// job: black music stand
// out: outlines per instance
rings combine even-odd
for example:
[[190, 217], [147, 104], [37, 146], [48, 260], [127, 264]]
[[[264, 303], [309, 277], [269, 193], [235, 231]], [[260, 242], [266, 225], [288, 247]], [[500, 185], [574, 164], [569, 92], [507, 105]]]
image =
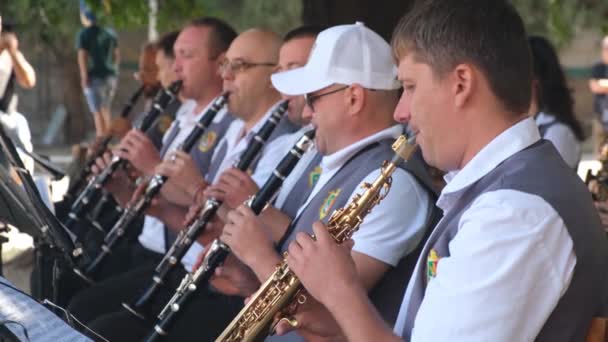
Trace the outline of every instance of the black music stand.
[[[5, 165], [0, 165], [0, 205], [4, 208], [0, 209], [0, 217], [24, 232], [34, 237], [36, 248], [36, 262], [39, 269], [37, 281], [39, 288], [38, 292], [42, 298], [49, 298], [55, 302], [58, 297], [58, 283], [63, 269], [66, 265], [71, 268], [73, 262], [71, 256], [75, 248], [74, 238], [57, 219], [44, 203], [31, 176], [24, 166], [11, 139], [6, 134], [3, 128], [0, 124], [0, 154], [6, 162]], [[52, 284], [49, 294], [44, 284]], [[21, 182], [20, 186], [16, 181]]]

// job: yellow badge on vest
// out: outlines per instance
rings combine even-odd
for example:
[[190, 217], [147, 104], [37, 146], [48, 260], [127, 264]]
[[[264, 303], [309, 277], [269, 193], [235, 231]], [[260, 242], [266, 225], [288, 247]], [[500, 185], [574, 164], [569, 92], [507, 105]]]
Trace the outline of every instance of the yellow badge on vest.
[[314, 186], [320, 177], [322, 170], [320, 166], [316, 166], [309, 174], [308, 184], [309, 188], [315, 187]]
[[210, 150], [214, 145], [217, 139], [217, 133], [213, 131], [207, 131], [207, 132], [203, 134], [199, 141], [200, 141], [198, 147], [200, 151], [204, 153]]
[[431, 249], [427, 257], [427, 283], [433, 278], [437, 275], [437, 267], [438, 263], [441, 258], [438, 255], [435, 249]]
[[328, 197], [324, 200], [319, 212], [319, 219], [321, 220], [328, 215], [341, 191], [341, 189], [335, 189], [337, 190], [330, 191]]
[[172, 117], [167, 114], [164, 114], [158, 119], [157, 128], [160, 133], [165, 133], [171, 125], [173, 121]]

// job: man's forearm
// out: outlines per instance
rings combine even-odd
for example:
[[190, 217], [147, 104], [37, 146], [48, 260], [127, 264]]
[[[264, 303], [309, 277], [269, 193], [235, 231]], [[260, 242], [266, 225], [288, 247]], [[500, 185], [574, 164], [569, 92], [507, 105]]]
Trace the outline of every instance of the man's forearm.
[[393, 342], [400, 342], [403, 340], [395, 335], [385, 323], [379, 315], [373, 305], [369, 300], [364, 288], [349, 286], [340, 292], [340, 297], [333, 298], [327, 303], [323, 303], [331, 313], [334, 318], [338, 323], [341, 329], [346, 336], [348, 341], [355, 342], [380, 341]]
[[601, 95], [604, 94], [608, 94], [608, 79], [591, 79], [589, 83], [589, 87], [592, 93]]
[[120, 61], [120, 53], [118, 48], [117, 47], [114, 51], [114, 61], [117, 73], [119, 71]]
[[259, 218], [263, 221], [265, 226], [269, 231], [274, 242], [278, 242], [283, 236], [285, 232], [292, 220], [292, 218], [288, 216], [275, 207], [269, 206], [259, 214]]
[[269, 250], [266, 252], [259, 253], [255, 260], [248, 263], [247, 264], [253, 271], [260, 282], [263, 283], [273, 274], [276, 269], [276, 267], [282, 260], [281, 256], [273, 250]]
[[157, 218], [163, 222], [171, 230], [179, 232], [183, 227], [184, 229], [183, 222], [187, 212], [187, 208], [169, 203], [165, 202], [159, 209]]
[[79, 50], [78, 52], [78, 56], [77, 60], [78, 60], [79, 71], [81, 79], [82, 80], [87, 80], [88, 76], [87, 71], [87, 52], [83, 50]]
[[35, 72], [33, 68], [20, 51], [13, 51], [9, 50], [9, 54], [12, 60], [13, 64], [13, 69], [15, 73], [18, 83], [24, 88], [29, 89], [35, 87], [36, 79]]

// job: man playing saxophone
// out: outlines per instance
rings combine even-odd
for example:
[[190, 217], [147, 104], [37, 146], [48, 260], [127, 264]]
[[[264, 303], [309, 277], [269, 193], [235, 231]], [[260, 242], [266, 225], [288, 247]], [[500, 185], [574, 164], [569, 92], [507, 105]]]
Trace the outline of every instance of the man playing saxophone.
[[[396, 74], [388, 44], [379, 36], [361, 23], [333, 27], [324, 31], [318, 36], [308, 62], [304, 67], [273, 75], [273, 84], [282, 92], [288, 94], [305, 94], [306, 104], [303, 115], [311, 119], [317, 133], [315, 140], [317, 150], [321, 157], [320, 166], [322, 170], [313, 187], [305, 192], [309, 177], [302, 177], [291, 189], [282, 189], [291, 193], [286, 202], [302, 200], [294, 219], [288, 227], [284, 227], [278, 240], [274, 240], [262, 220], [254, 215], [245, 205], [229, 213], [221, 239], [230, 246], [236, 257], [253, 270], [259, 281], [264, 282], [273, 272], [281, 257], [274, 248], [274, 243], [284, 252], [297, 232], [309, 232], [313, 221], [329, 219], [333, 210], [343, 207], [355, 194], [360, 192], [359, 185], [377, 178], [383, 161], [392, 158], [390, 146], [396, 136], [402, 134], [402, 127], [393, 121], [392, 113], [397, 102], [397, 86], [393, 81]], [[404, 169], [399, 167], [393, 175], [392, 186], [387, 196], [364, 220], [359, 231], [354, 236], [357, 246], [353, 253], [359, 276], [357, 281], [369, 291], [379, 284], [389, 269], [399, 266], [402, 258], [415, 249], [423, 236], [432, 216], [432, 195], [426, 186], [428, 179], [420, 160], [414, 160]], [[296, 334], [271, 337], [267, 340], [300, 340], [308, 335], [306, 330], [301, 330]], [[323, 314], [325, 310], [309, 299], [301, 309]], [[219, 274], [231, 274], [230, 265], [219, 270]], [[306, 322], [296, 322], [304, 327]]]
[[392, 43], [404, 92], [394, 115], [417, 132], [417, 141], [427, 162], [445, 171], [447, 184], [436, 203], [445, 213], [427, 242], [406, 291], [401, 310], [393, 331], [381, 320], [368, 301], [352, 261], [346, 252], [330, 241], [321, 224], [316, 226], [317, 242], [302, 234], [289, 247], [288, 265], [293, 269], [309, 292], [331, 312], [348, 341], [471, 341], [583, 341], [592, 317], [601, 313], [606, 300], [608, 252], [604, 235], [587, 189], [563, 161], [553, 146], [541, 139], [533, 120], [526, 116], [531, 94], [531, 59], [522, 20], [509, 2], [476, 0], [455, 2], [432, 0], [419, 3], [402, 19], [395, 32]]

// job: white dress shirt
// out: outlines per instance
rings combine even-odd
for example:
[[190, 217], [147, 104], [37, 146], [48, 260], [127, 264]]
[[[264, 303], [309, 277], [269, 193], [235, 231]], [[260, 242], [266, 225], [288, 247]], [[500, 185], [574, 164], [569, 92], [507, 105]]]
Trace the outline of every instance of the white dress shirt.
[[[353, 250], [374, 258], [395, 267], [400, 259], [415, 248], [422, 238], [427, 215], [429, 197], [427, 193], [411, 174], [399, 168], [392, 174], [392, 185], [388, 194], [365, 218], [358, 231], [354, 233], [352, 237], [355, 243]], [[305, 203], [300, 207], [297, 216], [299, 216], [312, 199], [340, 168], [346, 162], [360, 149], [371, 143], [385, 139], [398, 137], [402, 132], [402, 125], [395, 125], [363, 139], [330, 155], [322, 157], [320, 166], [322, 170], [320, 177]], [[371, 172], [360, 184], [371, 183], [380, 175], [382, 165], [378, 165], [378, 169]], [[363, 192], [359, 184], [348, 199], [348, 204], [355, 195]]]
[[[424, 298], [417, 314], [412, 335], [412, 341], [533, 341], [570, 283], [576, 262], [572, 240], [561, 217], [545, 200], [538, 196], [518, 191], [504, 189], [487, 192], [476, 198], [460, 218], [458, 232], [449, 245], [450, 255], [439, 260], [434, 278], [428, 283]], [[446, 174], [447, 183], [436, 204], [446, 213], [451, 210], [468, 188], [509, 157], [533, 144], [540, 139], [538, 130], [532, 118], [527, 118], [506, 130], [487, 145], [461, 170]], [[395, 327], [395, 332], [400, 334], [403, 330], [408, 303], [410, 299], [413, 281], [410, 281]], [[425, 270], [416, 267], [412, 279]]]
[[[581, 158], [581, 144], [574, 134], [574, 132], [565, 123], [557, 122], [547, 129], [543, 138], [551, 141], [566, 163], [572, 168], [576, 168]], [[553, 116], [542, 112], [537, 114], [535, 119], [537, 126], [549, 123], [556, 120]]]
[[[254, 136], [264, 124], [278, 105], [278, 103], [271, 107], [263, 117], [247, 132], [242, 136], [245, 123], [241, 119], [234, 120], [231, 124], [215, 150], [212, 159], [213, 164], [218, 152], [221, 148], [222, 144], [227, 144], [227, 150], [218, 170], [210, 184], [215, 183], [223, 171], [235, 165], [239, 159], [240, 155], [244, 152], [251, 142]], [[261, 155], [254, 172], [251, 176], [254, 182], [260, 187], [270, 176], [280, 161], [290, 149], [292, 147], [288, 143], [290, 134], [280, 136], [265, 144], [261, 151]], [[195, 241], [182, 260], [182, 263], [187, 271], [191, 272], [198, 255], [205, 249], [202, 245]], [[285, 116], [282, 120], [289, 120]]]
[[[177, 149], [190, 133], [196, 125], [198, 121], [211, 105], [210, 102], [201, 112], [194, 113], [196, 103], [192, 100], [187, 100], [180, 107], [172, 124], [163, 137], [163, 144], [170, 143], [169, 147], [164, 156], [165, 159], [169, 158], [172, 152]], [[144, 219], [144, 225], [138, 239], [142, 246], [155, 252], [165, 254], [165, 238], [164, 223], [156, 218], [151, 216], [146, 215]], [[215, 123], [220, 122], [227, 112], [225, 107], [217, 113], [213, 121]], [[173, 129], [174, 125], [179, 125], [180, 129], [178, 133], [171, 142], [167, 141], [168, 137]]]

